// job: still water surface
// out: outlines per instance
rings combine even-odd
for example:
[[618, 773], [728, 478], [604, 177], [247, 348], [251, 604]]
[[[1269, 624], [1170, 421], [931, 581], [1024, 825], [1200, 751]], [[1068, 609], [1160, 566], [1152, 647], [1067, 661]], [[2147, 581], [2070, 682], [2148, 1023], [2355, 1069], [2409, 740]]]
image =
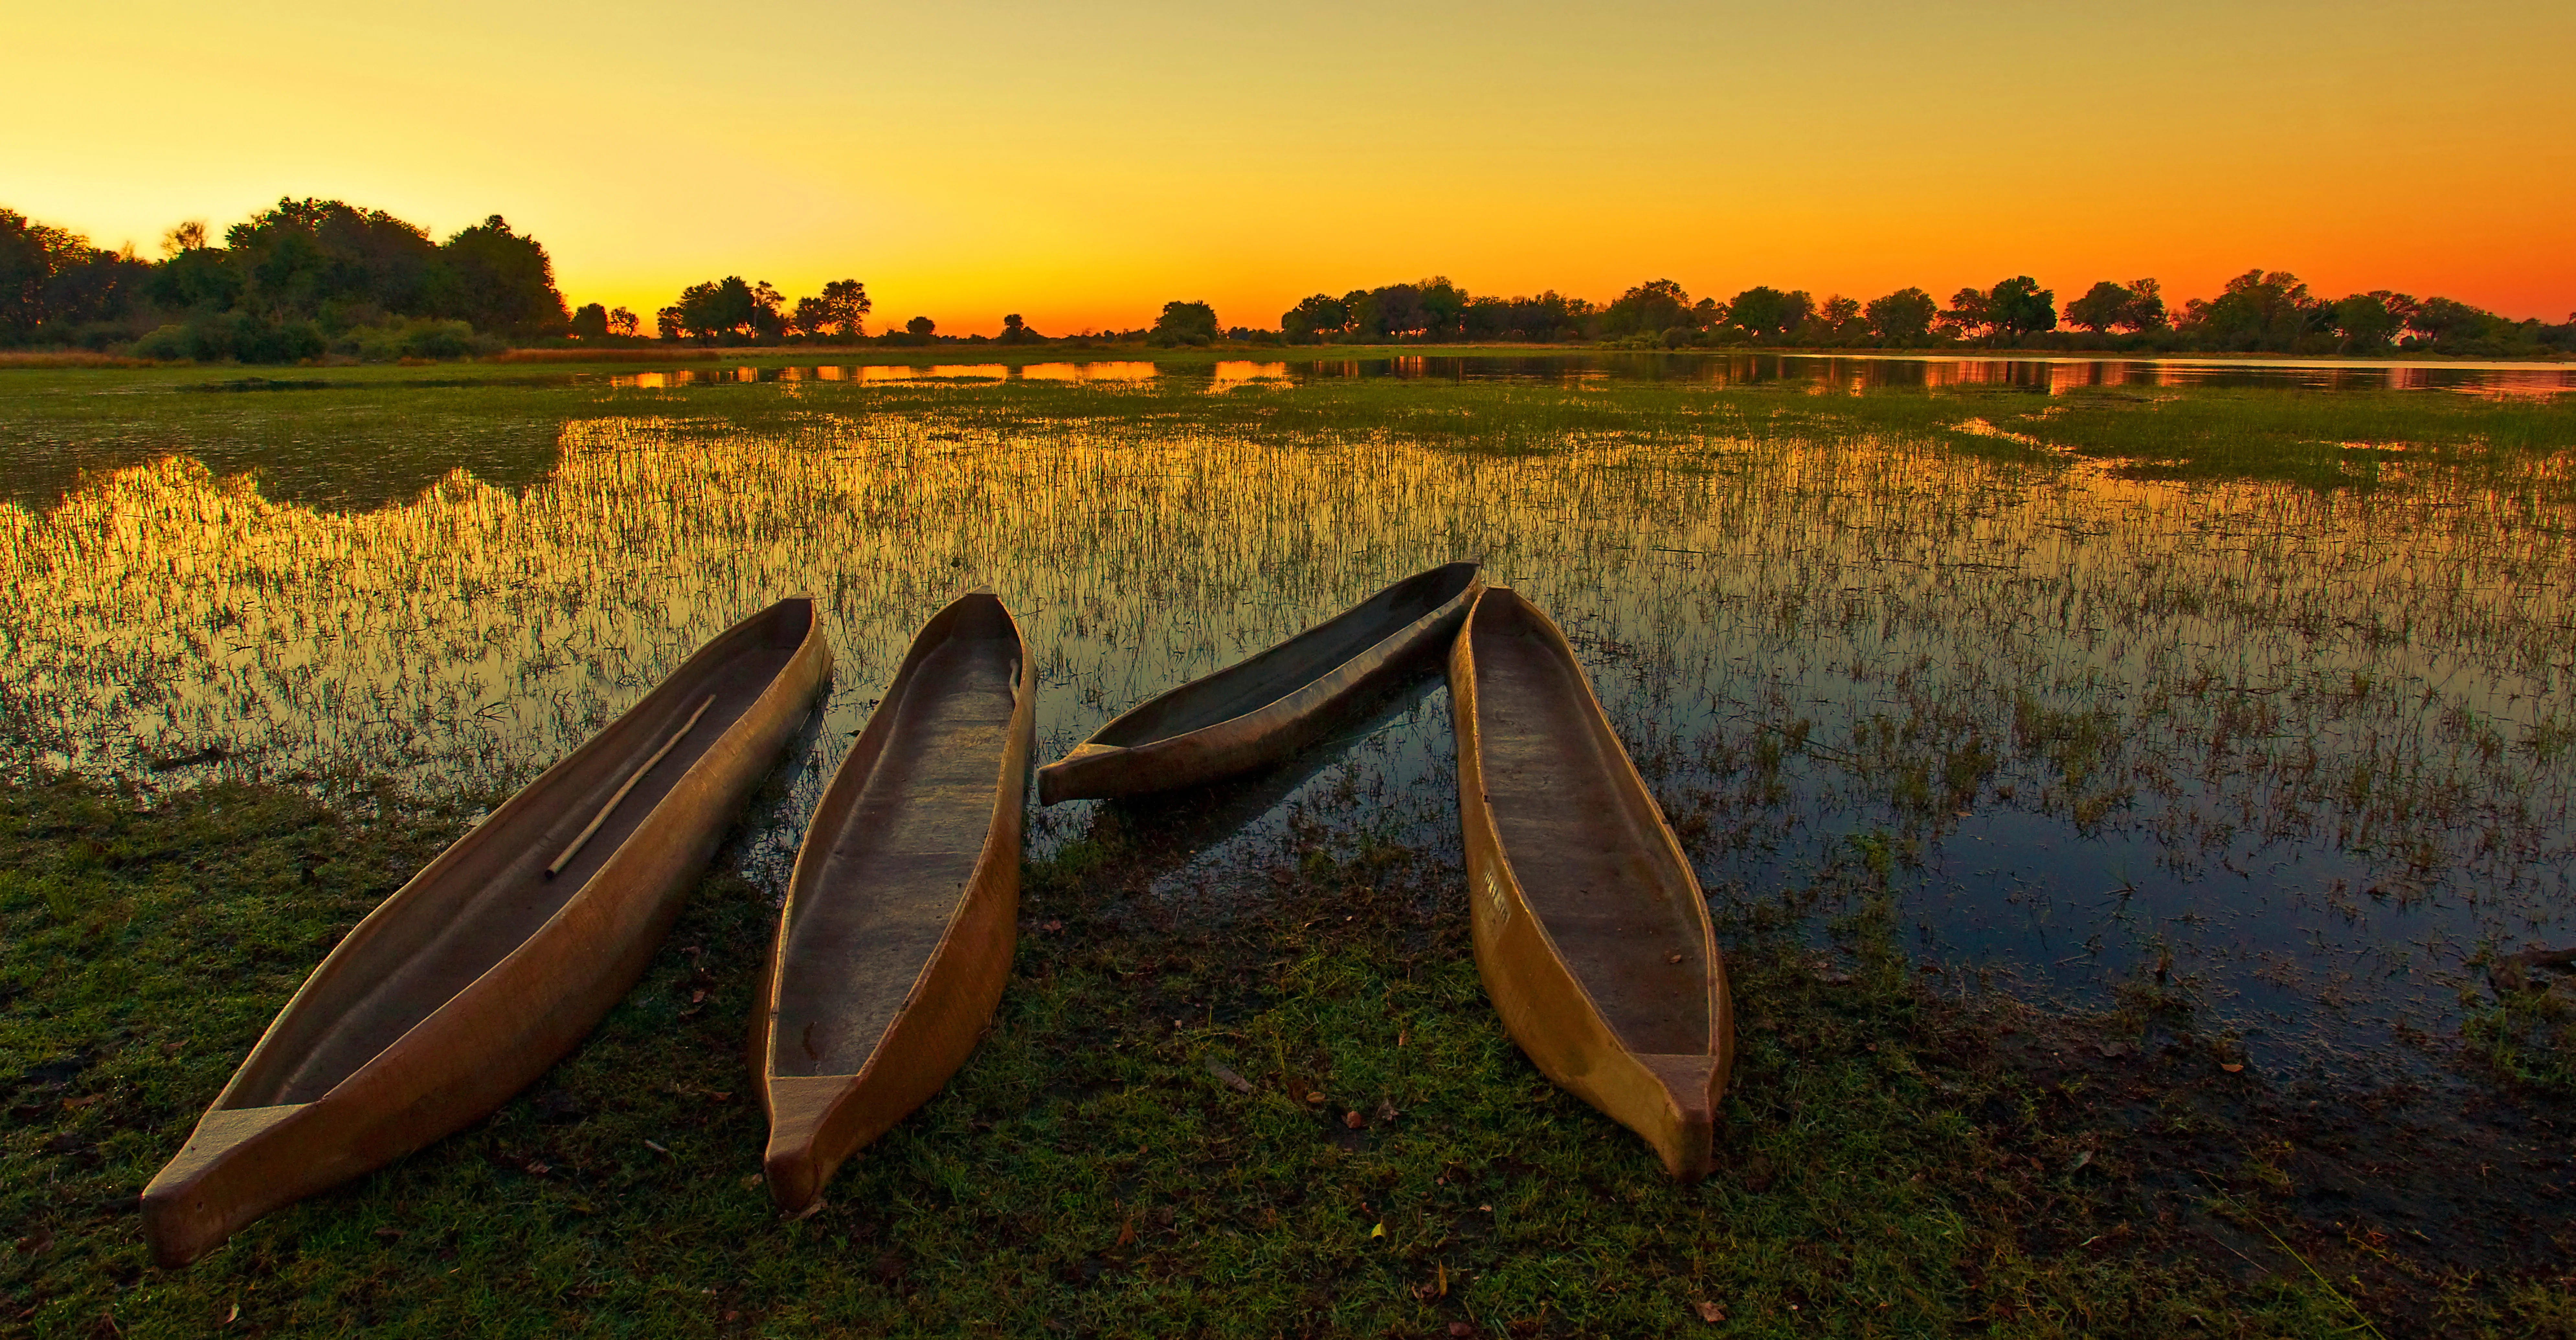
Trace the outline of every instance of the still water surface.
[[2255, 363], [2233, 360], [1921, 356], [1870, 354], [1584, 353], [1509, 357], [1424, 355], [1346, 359], [1302, 357], [1162, 366], [1146, 361], [837, 366], [737, 366], [616, 374], [610, 380], [619, 387], [665, 389], [679, 386], [799, 381], [994, 383], [1013, 381], [1204, 384], [1218, 391], [1249, 383], [1376, 378], [1587, 383], [1627, 380], [1691, 382], [1720, 386], [1782, 383], [1848, 391], [1949, 386], [2009, 386], [2049, 393], [2081, 388], [2135, 386], [2359, 390], [2446, 390], [2502, 396], [2550, 396], [2576, 389], [2576, 366], [2501, 363], [2305, 361]]
[[[345, 512], [274, 499], [181, 455], [97, 473], [43, 505], [0, 505], [0, 702], [15, 763], [182, 780], [220, 769], [296, 780], [387, 774], [428, 789], [514, 786], [595, 730], [724, 625], [786, 593], [820, 596], [838, 661], [834, 692], [746, 863], [774, 886], [812, 805], [920, 621], [961, 586], [991, 582], [1021, 619], [1038, 663], [1041, 760], [1140, 699], [1276, 642], [1424, 566], [1476, 553], [1564, 624], [1723, 914], [1775, 903], [1825, 870], [1884, 869], [1907, 944], [1927, 963], [1989, 970], [2013, 989], [2090, 1001], [2163, 962], [2271, 1063], [2390, 1065], [2407, 1030], [2442, 1030], [2481, 948], [2575, 939], [2576, 573], [2567, 516], [2460, 485], [2343, 496], [2262, 484], [2184, 486], [1996, 463], [1906, 444], [1722, 440], [1677, 446], [1595, 437], [1548, 456], [1496, 458], [1374, 441], [1286, 448], [1137, 420], [998, 425], [918, 410], [820, 417], [789, 435], [653, 415], [647, 408], [565, 423], [551, 473], [508, 489], [459, 471], [399, 504]], [[1242, 861], [1277, 844], [1292, 817], [1454, 854], [1456, 817], [1445, 689], [1422, 683], [1293, 768], [1212, 799], [1207, 849], [1158, 881], [1160, 897], [1217, 915], [1261, 894]], [[1047, 810], [1032, 831], [1038, 856], [1084, 833], [1092, 806]], [[1797, 904], [1814, 925], [1853, 909]]]

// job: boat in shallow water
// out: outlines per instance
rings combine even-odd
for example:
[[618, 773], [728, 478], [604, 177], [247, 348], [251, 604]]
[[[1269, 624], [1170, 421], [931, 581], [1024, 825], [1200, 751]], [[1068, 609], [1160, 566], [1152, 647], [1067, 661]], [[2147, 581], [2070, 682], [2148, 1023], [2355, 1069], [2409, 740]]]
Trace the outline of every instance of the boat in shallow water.
[[1681, 847], [1609, 724], [1564, 634], [1543, 613], [1506, 586], [1482, 591], [1452, 647], [1449, 665], [1473, 943], [1482, 979], [1507, 1032], [1544, 1075], [1644, 1137], [1676, 1178], [1695, 1180], [1712, 1167], [1714, 1114], [1731, 1066], [1733, 1035], [1726, 979], [1701, 890]]
[[163, 1266], [185, 1265], [261, 1215], [392, 1161], [482, 1117], [537, 1078], [588, 1034], [639, 977], [742, 807], [813, 707], [830, 671], [830, 651], [812, 600], [792, 597], [741, 621], [709, 643], [627, 712], [499, 807], [378, 906], [331, 951], [278, 1015], [177, 1154], [142, 1194], [144, 1233]]
[[997, 1005], [1012, 963], [1034, 712], [1033, 666], [1016, 623], [996, 596], [982, 590], [961, 596], [927, 622], [824, 796], [799, 850], [755, 1018], [752, 1061], [772, 1127], [763, 1167], [774, 1202], [790, 1214], [812, 1207], [837, 1166], [934, 1095], [965, 1062]]
[[1426, 570], [1386, 588], [1347, 612], [1238, 664], [1173, 688], [1114, 719], [1038, 774], [1040, 803], [1132, 795], [1206, 783], [1272, 763], [1323, 737], [1346, 708], [1409, 671], [1434, 662], [1480, 586], [1477, 562], [1461, 561]]

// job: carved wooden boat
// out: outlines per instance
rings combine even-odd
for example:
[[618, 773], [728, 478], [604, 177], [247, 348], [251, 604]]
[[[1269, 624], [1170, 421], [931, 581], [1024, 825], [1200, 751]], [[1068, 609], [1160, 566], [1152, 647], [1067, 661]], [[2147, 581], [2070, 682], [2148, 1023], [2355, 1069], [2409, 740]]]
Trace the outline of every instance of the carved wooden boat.
[[1321, 737], [1351, 703], [1439, 653], [1479, 586], [1477, 562], [1463, 560], [1427, 570], [1388, 587], [1347, 612], [1237, 664], [1170, 690], [1120, 715], [1038, 774], [1041, 804], [1076, 799], [1122, 796], [1201, 784], [1279, 760]]
[[1012, 963], [1034, 711], [1033, 666], [1016, 623], [996, 596], [982, 590], [961, 596], [928, 621], [821, 801], [798, 854], [755, 1019], [752, 1060], [772, 1129], [763, 1165], [774, 1202], [791, 1214], [811, 1206], [839, 1164], [931, 1097], [963, 1065], [998, 1003]]
[[812, 600], [794, 597], [751, 616], [711, 641], [640, 702], [489, 815], [359, 922], [297, 991], [142, 1200], [144, 1231], [162, 1265], [185, 1265], [261, 1215], [409, 1153], [483, 1116], [535, 1079], [586, 1036], [640, 975], [742, 806], [813, 706], [830, 670], [830, 652]]
[[1645, 1138], [1676, 1178], [1697, 1179], [1712, 1166], [1714, 1113], [1731, 1065], [1733, 1033], [1726, 979], [1700, 887], [1678, 842], [1619, 742], [1560, 629], [1510, 588], [1483, 590], [1453, 646], [1449, 663], [1473, 941], [1482, 979], [1508, 1033], [1545, 1075]]

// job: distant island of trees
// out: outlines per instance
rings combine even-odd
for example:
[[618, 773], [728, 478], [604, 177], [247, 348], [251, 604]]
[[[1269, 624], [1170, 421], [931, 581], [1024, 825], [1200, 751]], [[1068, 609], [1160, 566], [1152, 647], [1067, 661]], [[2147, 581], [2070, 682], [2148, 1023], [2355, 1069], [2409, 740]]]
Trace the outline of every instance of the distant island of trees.
[[792, 301], [767, 282], [727, 276], [689, 285], [654, 316], [649, 336], [634, 311], [592, 303], [567, 309], [544, 246], [494, 215], [443, 240], [389, 214], [332, 200], [288, 198], [213, 237], [200, 221], [173, 227], [151, 261], [0, 207], [0, 347], [81, 349], [146, 358], [259, 363], [461, 357], [526, 346], [1090, 344], [1158, 346], [1531, 343], [1623, 348], [1941, 349], [2374, 355], [2396, 352], [2489, 357], [2549, 357], [2576, 354], [2576, 312], [2560, 325], [2504, 317], [2455, 300], [2378, 290], [2328, 298], [2286, 271], [2249, 269], [2215, 295], [2169, 306], [2156, 279], [2100, 280], [2064, 305], [2027, 275], [1957, 291], [1944, 303], [1916, 287], [1867, 299], [1762, 286], [1696, 299], [1668, 278], [1638, 284], [1605, 305], [1549, 291], [1533, 296], [1472, 295], [1443, 276], [1307, 298], [1280, 315], [1276, 327], [1225, 327], [1207, 302], [1168, 301], [1151, 327], [1047, 337], [1008, 313], [998, 337], [942, 335], [927, 315], [870, 334], [873, 304], [862, 281], [842, 278]]

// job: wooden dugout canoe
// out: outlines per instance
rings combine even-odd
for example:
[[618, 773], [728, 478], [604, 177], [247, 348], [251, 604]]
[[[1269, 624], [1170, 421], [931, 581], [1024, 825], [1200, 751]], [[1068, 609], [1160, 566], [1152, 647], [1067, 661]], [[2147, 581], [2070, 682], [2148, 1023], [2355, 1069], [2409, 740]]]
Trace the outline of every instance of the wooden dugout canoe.
[[1347, 612], [1233, 666], [1169, 690], [1124, 713], [1038, 773], [1040, 803], [1123, 796], [1205, 783], [1276, 761], [1319, 738], [1354, 700], [1437, 654], [1480, 586], [1476, 561], [1460, 561], [1432, 568], [1391, 585]]
[[1510, 588], [1483, 590], [1452, 647], [1449, 663], [1473, 941], [1482, 979], [1507, 1032], [1545, 1075], [1645, 1138], [1677, 1179], [1695, 1180], [1712, 1167], [1714, 1111], [1730, 1070], [1733, 1042], [1729, 994], [1700, 887], [1680, 846], [1619, 742], [1560, 629]]
[[163, 1266], [185, 1265], [257, 1217], [416, 1150], [486, 1114], [546, 1071], [588, 1033], [640, 975], [741, 807], [811, 709], [831, 667], [829, 647], [811, 599], [790, 598], [744, 620], [713, 640], [627, 712], [502, 805], [370, 913], [330, 953], [279, 1014], [173, 1160], [152, 1181], [141, 1199], [145, 1235]]
[[998, 1003], [1012, 962], [1034, 711], [1033, 666], [1016, 623], [993, 593], [963, 594], [927, 622], [818, 807], [798, 854], [755, 1018], [752, 1061], [772, 1127], [763, 1165], [775, 1204], [793, 1214], [813, 1204], [839, 1164], [930, 1098], [963, 1065]]

